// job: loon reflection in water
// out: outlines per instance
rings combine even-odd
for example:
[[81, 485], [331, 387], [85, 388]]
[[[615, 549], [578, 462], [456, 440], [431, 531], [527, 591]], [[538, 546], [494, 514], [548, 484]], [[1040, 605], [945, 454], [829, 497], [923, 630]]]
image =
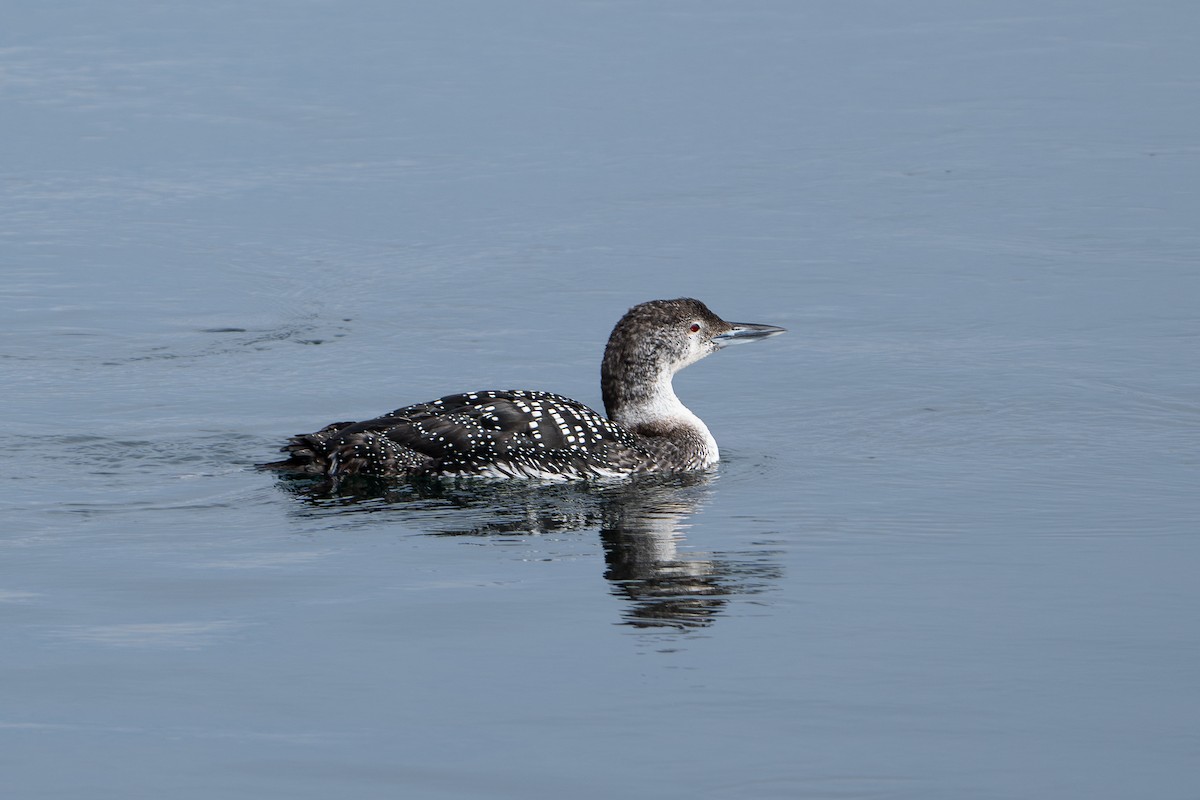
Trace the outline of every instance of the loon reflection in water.
[[685, 472], [710, 467], [720, 459], [717, 445], [706, 425], [679, 401], [672, 387], [673, 374], [729, 344], [766, 338], [785, 331], [775, 326], [726, 322], [696, 299], [647, 301], [630, 309], [614, 327], [603, 356], [601, 389], [608, 418], [569, 398], [544, 392], [523, 390], [483, 391], [447, 396], [431, 402], [408, 406], [363, 422], [336, 422], [314, 433], [294, 436], [284, 448], [287, 459], [260, 466], [327, 477], [335, 482], [349, 476], [414, 478], [471, 476], [550, 479], [606, 477], [655, 472]]
[[703, 553], [688, 550], [684, 533], [688, 519], [711, 495], [711, 472], [636, 476], [625, 482], [592, 485], [575, 483], [530, 485], [526, 483], [421, 481], [398, 484], [373, 478], [351, 482], [355, 489], [313, 492], [313, 481], [289, 481], [284, 484], [307, 500], [300, 513], [398, 513], [407, 526], [413, 525], [436, 537], [492, 537], [517, 542], [539, 535], [598, 529], [605, 558], [605, 575], [614, 596], [624, 599], [623, 622], [637, 628], [684, 631], [710, 626], [733, 598], [761, 592], [782, 575], [773, 550]]

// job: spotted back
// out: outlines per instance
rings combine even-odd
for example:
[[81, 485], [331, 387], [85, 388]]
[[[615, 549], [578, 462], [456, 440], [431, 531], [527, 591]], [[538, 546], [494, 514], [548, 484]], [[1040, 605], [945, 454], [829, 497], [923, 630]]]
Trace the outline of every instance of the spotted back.
[[431, 474], [545, 477], [566, 474], [607, 474], [617, 465], [630, 464], [641, 450], [633, 434], [580, 403], [559, 395], [538, 391], [513, 390], [455, 394], [431, 402], [408, 406], [339, 431], [339, 437], [366, 431], [376, 431], [395, 443], [429, 458], [425, 471]]

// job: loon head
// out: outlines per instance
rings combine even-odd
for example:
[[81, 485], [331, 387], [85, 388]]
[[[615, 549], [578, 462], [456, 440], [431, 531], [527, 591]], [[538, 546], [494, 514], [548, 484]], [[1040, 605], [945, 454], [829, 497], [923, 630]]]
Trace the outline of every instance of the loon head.
[[605, 407], [610, 419], [621, 422], [653, 422], [653, 417], [665, 417], [677, 407], [691, 416], [674, 395], [670, 380], [676, 372], [730, 344], [758, 340], [784, 332], [783, 328], [768, 325], [726, 322], [700, 301], [689, 297], [671, 300], [654, 300], [634, 306], [618, 322], [610, 335], [602, 365], [602, 390]]

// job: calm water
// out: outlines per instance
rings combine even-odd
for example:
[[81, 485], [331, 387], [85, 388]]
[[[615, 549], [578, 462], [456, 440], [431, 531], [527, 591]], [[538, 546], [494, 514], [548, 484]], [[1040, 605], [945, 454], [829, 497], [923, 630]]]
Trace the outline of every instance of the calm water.
[[[4, 460], [0, 473], [0, 772], [12, 798], [1197, 798], [1200, 755], [1200, 313], [1200, 91], [1194, 3], [681, 2], [51, 4], [8, 10], [0, 37], [0, 319]], [[729, 319], [787, 326], [788, 336], [719, 354], [678, 377], [678, 394], [710, 424], [726, 458], [712, 475], [587, 486], [461, 485], [322, 497], [252, 469], [289, 434], [466, 389], [529, 387], [561, 392], [598, 406], [599, 352], [615, 318], [636, 301], [696, 295]]]

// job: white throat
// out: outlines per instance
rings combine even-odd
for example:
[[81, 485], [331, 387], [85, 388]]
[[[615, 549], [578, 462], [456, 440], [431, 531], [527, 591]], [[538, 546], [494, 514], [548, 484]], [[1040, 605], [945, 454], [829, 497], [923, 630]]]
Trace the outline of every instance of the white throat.
[[692, 430], [704, 443], [703, 467], [711, 465], [719, 461], [719, 451], [716, 441], [703, 421], [682, 403], [674, 392], [671, 374], [665, 373], [656, 380], [648, 399], [639, 403], [622, 406], [614, 421], [632, 429], [647, 426], [666, 430], [684, 428]]

